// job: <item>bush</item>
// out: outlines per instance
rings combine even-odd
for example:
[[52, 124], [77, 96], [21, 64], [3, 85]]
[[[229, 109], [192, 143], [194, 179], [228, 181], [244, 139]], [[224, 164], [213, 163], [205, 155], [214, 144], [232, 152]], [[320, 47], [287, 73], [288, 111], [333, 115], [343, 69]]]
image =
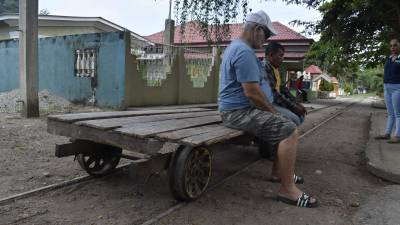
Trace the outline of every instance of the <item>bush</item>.
[[360, 71], [359, 77], [357, 81], [356, 81], [359, 86], [361, 86], [366, 87], [369, 92], [375, 92], [379, 95], [384, 92], [383, 91], [383, 77], [384, 69], [382, 65], [375, 68], [367, 69]]
[[384, 95], [384, 88], [383, 83], [379, 83], [376, 87], [376, 95], [380, 96], [381, 97], [385, 96]]
[[322, 79], [319, 87], [320, 91], [333, 91], [334, 89], [334, 87], [332, 83], [328, 82], [327, 81]]
[[344, 90], [346, 93], [350, 93], [351, 95], [352, 91], [352, 86], [349, 84], [345, 84], [344, 86]]

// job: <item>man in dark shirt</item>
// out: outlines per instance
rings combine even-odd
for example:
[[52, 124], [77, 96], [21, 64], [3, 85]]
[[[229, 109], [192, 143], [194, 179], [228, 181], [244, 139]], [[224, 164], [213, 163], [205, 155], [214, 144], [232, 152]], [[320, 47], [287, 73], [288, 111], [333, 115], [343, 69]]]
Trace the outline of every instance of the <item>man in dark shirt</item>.
[[280, 44], [276, 42], [271, 42], [266, 46], [265, 53], [266, 58], [265, 63], [266, 76], [265, 78], [269, 83], [271, 87], [273, 94], [273, 105], [276, 110], [299, 126], [303, 123], [306, 110], [303, 105], [296, 102], [296, 97], [291, 94], [289, 90], [281, 81], [281, 76], [279, 71], [279, 67], [283, 61], [284, 53], [284, 47]]

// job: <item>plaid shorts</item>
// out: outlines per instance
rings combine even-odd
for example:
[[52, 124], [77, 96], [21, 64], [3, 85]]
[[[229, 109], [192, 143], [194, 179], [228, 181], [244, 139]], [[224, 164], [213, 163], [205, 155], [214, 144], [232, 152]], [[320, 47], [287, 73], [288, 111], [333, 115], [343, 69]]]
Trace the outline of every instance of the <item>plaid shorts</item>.
[[251, 107], [251, 108], [242, 109], [229, 111], [222, 111], [221, 114], [222, 120], [225, 126], [247, 132], [268, 143], [274, 145], [289, 137], [296, 129], [296, 125], [292, 122], [285, 118], [279, 115], [277, 115]]

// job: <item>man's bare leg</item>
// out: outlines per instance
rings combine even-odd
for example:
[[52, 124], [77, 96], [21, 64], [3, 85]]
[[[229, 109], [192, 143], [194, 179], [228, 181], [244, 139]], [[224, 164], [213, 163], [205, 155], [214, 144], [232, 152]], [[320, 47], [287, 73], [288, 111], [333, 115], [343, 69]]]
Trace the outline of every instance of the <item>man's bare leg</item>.
[[[281, 186], [278, 192], [278, 195], [284, 197], [294, 200], [296, 200], [300, 197], [303, 192], [295, 186], [294, 179], [293, 180], [296, 157], [298, 138], [297, 129], [288, 138], [280, 142], [278, 147], [277, 154], [277, 164], [276, 164], [278, 171], [279, 176], [281, 179]], [[316, 200], [312, 198], [311, 203]]]

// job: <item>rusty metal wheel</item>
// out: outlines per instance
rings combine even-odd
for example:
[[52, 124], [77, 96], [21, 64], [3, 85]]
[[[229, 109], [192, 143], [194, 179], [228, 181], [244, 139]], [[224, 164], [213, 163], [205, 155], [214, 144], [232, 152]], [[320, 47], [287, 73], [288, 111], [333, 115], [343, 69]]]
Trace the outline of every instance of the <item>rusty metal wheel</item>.
[[94, 152], [82, 153], [77, 155], [77, 159], [80, 166], [89, 174], [95, 177], [100, 177], [106, 175], [110, 173], [115, 169], [118, 164], [120, 160], [120, 154], [123, 150], [109, 146], [108, 146], [103, 149], [99, 149], [98, 151]]
[[169, 170], [169, 178], [170, 188], [173, 195], [177, 200], [182, 201], [189, 201], [194, 200], [200, 197], [206, 189], [208, 185], [211, 175], [211, 156], [210, 152], [207, 148], [203, 147], [189, 148], [191, 147], [184, 147], [184, 148], [176, 152], [171, 162]]

